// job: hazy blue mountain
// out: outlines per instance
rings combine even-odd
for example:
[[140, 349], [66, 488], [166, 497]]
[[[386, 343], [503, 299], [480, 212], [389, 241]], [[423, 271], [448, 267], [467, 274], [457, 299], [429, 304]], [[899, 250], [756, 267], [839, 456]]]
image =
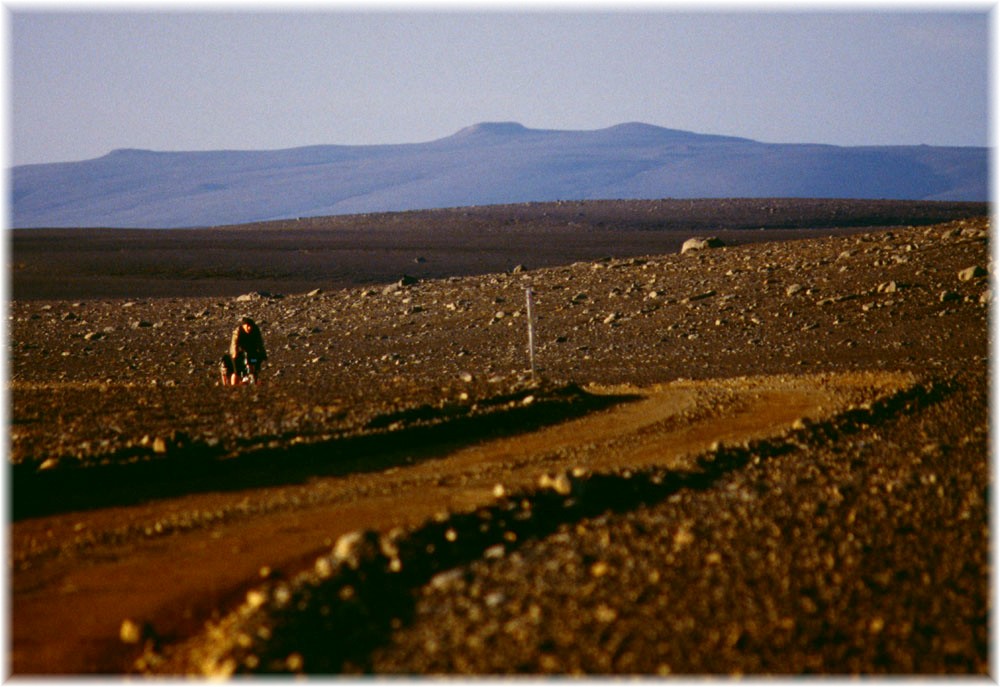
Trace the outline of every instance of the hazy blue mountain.
[[317, 146], [269, 151], [159, 152], [125, 149], [88, 161], [18, 166], [11, 170], [13, 227], [100, 226], [157, 228], [233, 224], [271, 219], [550, 200], [746, 197], [816, 197], [988, 201], [988, 149], [917, 146], [844, 147], [808, 144], [769, 144], [741, 138], [698, 134], [632, 122], [594, 131], [532, 130], [515, 123], [483, 123], [428, 143], [369, 146]]

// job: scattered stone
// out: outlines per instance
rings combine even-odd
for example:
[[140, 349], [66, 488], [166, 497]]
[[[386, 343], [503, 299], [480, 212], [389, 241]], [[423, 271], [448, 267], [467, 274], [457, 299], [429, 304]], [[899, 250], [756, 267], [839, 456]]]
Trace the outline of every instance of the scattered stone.
[[[781, 585], [783, 574], [801, 569], [819, 581], [815, 591], [835, 593], [826, 599], [838, 599], [838, 589], [846, 594], [874, 589], [870, 576], [852, 576], [854, 560], [835, 547], [796, 548], [779, 530], [787, 521], [818, 532], [857, 534], [859, 545], [888, 541], [877, 528], [886, 509], [902, 504], [882, 493], [867, 495], [895, 481], [896, 492], [909, 496], [928, 489], [906, 488], [914, 458], [938, 472], [947, 495], [929, 500], [930, 510], [908, 514], [917, 519], [943, 514], [951, 526], [971, 494], [985, 500], [989, 490], [972, 474], [966, 481], [957, 448], [941, 460], [940, 451], [921, 455], [920, 446], [937, 439], [930, 424], [925, 438], [922, 426], [909, 444], [901, 431], [876, 434], [882, 419], [873, 412], [844, 438], [827, 439], [822, 426], [794, 438], [822, 452], [826, 444], [845, 449], [834, 455], [803, 461], [764, 450], [750, 452], [767, 469], [726, 466], [724, 474], [707, 488], [676, 490], [672, 484], [678, 472], [664, 471], [664, 490], [655, 494], [654, 505], [580, 517], [556, 508], [564, 522], [556, 530], [546, 520], [551, 512], [541, 506], [564, 503], [600, 506], [605, 497], [591, 498], [607, 479], [580, 481], [562, 470], [579, 458], [597, 472], [605, 470], [605, 452], [610, 456], [617, 446], [594, 446], [588, 454], [559, 449], [530, 473], [515, 473], [513, 464], [470, 468], [468, 481], [443, 477], [437, 485], [477, 492], [477, 498], [488, 499], [495, 482], [505, 480], [507, 487], [496, 485], [498, 501], [490, 500], [491, 519], [471, 522], [469, 513], [456, 514], [457, 549], [469, 549], [460, 563], [466, 578], [452, 577], [453, 584], [467, 589], [454, 607], [413, 597], [453, 623], [448, 614], [469, 618], [469, 634], [456, 633], [456, 646], [440, 644], [439, 654], [467, 659], [490, 658], [510, 648], [490, 650], [492, 640], [507, 636], [498, 646], [531, 646], [535, 603], [540, 606], [561, 671], [658, 671], [656, 663], [637, 667], [627, 662], [650, 654], [678, 673], [687, 668], [678, 649], [671, 656], [655, 654], [663, 636], [696, 637], [719, 651], [719, 659], [740, 653], [740, 646], [767, 647], [768, 633], [780, 622], [790, 632], [798, 616], [803, 583], [793, 577], [779, 596], [767, 596], [768, 584]], [[13, 416], [24, 421], [10, 427], [26, 439], [12, 438], [20, 459], [33, 466], [46, 456], [61, 456], [41, 464], [72, 473], [76, 462], [149, 458], [154, 441], [166, 448], [171, 462], [174, 438], [169, 429], [189, 426], [200, 442], [210, 427], [221, 456], [239, 447], [240, 431], [253, 437], [336, 441], [343, 427], [360, 426], [369, 413], [427, 408], [429, 413], [452, 412], [458, 392], [466, 391], [469, 404], [480, 403], [477, 416], [493, 411], [484, 401], [493, 396], [518, 409], [531, 397], [512, 370], [524, 367], [524, 331], [504, 321], [490, 331], [484, 325], [499, 307], [519, 308], [523, 295], [517, 280], [502, 276], [433, 281], [418, 295], [430, 314], [409, 319], [397, 298], [380, 298], [376, 291], [359, 287], [331, 292], [321, 301], [291, 300], [288, 304], [261, 303], [261, 315], [274, 326], [264, 330], [273, 349], [261, 389], [209, 387], [208, 377], [217, 377], [218, 354], [224, 349], [233, 316], [241, 311], [230, 298], [182, 302], [168, 298], [121, 311], [115, 302], [88, 302], [86, 310], [75, 310], [94, 324], [71, 327], [80, 332], [66, 344], [59, 339], [58, 315], [67, 308], [58, 303], [50, 314], [32, 324], [24, 318], [39, 311], [38, 304], [12, 304], [11, 325], [31, 334], [12, 337], [16, 393], [26, 395], [37, 381], [51, 381], [53, 398], [64, 399], [82, 395], [76, 384], [82, 381], [88, 398], [99, 398], [97, 385], [107, 378], [109, 391], [97, 406], [118, 397], [131, 404], [121, 411], [124, 439], [115, 438], [98, 406], [81, 413], [89, 427], [57, 426], [30, 407]], [[785, 253], [778, 247], [746, 246], [711, 255], [711, 259], [665, 256], [648, 262], [647, 270], [614, 261], [608, 270], [553, 268], [531, 273], [540, 294], [541, 345], [548, 347], [552, 378], [593, 379], [594, 383], [614, 383], [624, 378], [637, 383], [689, 374], [694, 379], [716, 374], [746, 384], [739, 375], [769, 374], [783, 369], [794, 376], [802, 360], [820, 361], [831, 370], [863, 368], [867, 363], [885, 369], [934, 365], [933, 376], [949, 379], [953, 370], [976, 365], [974, 356], [987, 352], [976, 337], [987, 317], [984, 307], [929, 306], [935, 294], [950, 287], [969, 300], [989, 298], [985, 280], [965, 286], [954, 280], [962, 265], [988, 265], [983, 245], [969, 241], [948, 245], [939, 252], [913, 251], [913, 263], [926, 270], [923, 275], [902, 268], [839, 274], [833, 258], [848, 243], [848, 238], [822, 244], [826, 238]], [[766, 592], [760, 598], [779, 602], [760, 623], [726, 615], [724, 601], [711, 595], [728, 589], [738, 598], [747, 573], [759, 573], [749, 580]], [[893, 424], [921, 416], [925, 405], [942, 420], [959, 425], [964, 419], [957, 404], [947, 405], [965, 391], [958, 383], [942, 400], [928, 396], [928, 403], [904, 411], [886, 410]], [[184, 313], [206, 307], [203, 320], [157, 331], [123, 334], [130, 319], [156, 312], [156, 318], [172, 324]], [[842, 622], [849, 636], [851, 626], [867, 627], [884, 617], [883, 637], [898, 629], [882, 606], [872, 615], [863, 607]], [[81, 357], [79, 335], [114, 321], [120, 329], [112, 344], [95, 345]], [[863, 294], [854, 308], [831, 305], [826, 311], [804, 292], [818, 287], [824, 297], [848, 292]], [[615, 305], [628, 318], [628, 332], [598, 326], [611, 309], [603, 299], [617, 288]], [[879, 281], [881, 293], [892, 293], [890, 278], [913, 281], [912, 291], [927, 294], [923, 299], [870, 295]], [[438, 528], [431, 560], [442, 560], [444, 568], [420, 570], [423, 581], [454, 566], [443, 562], [443, 544], [448, 526]], [[591, 649], [595, 618], [623, 624], [606, 636], [607, 645]], [[735, 301], [724, 295], [688, 308], [675, 303], [678, 295], [708, 296], [709, 289], [738, 294]], [[753, 534], [751, 550], [760, 556], [740, 557], [729, 549], [733, 533]], [[311, 571], [325, 580], [347, 567], [329, 555]], [[472, 617], [483, 611], [487, 594], [500, 590], [517, 604], [502, 603], [488, 616]], [[396, 353], [407, 363], [387, 373], [379, 357]], [[807, 281], [793, 303], [786, 296], [789, 281], [804, 277]], [[400, 543], [403, 571], [411, 570], [409, 556], [425, 550]], [[536, 671], [543, 664], [514, 656], [508, 665]], [[645, 646], [642, 624], [654, 620], [663, 624]], [[632, 487], [645, 487], [641, 471], [624, 492], [608, 491], [604, 496], [625, 497]], [[639, 303], [646, 294], [668, 292], [671, 302]], [[877, 315], [861, 316], [860, 305], [875, 300], [882, 306]], [[875, 255], [861, 254], [874, 242], [858, 243], [855, 256], [866, 265]], [[131, 611], [109, 616], [107, 639], [115, 640], [114, 625]], [[143, 646], [142, 616], [127, 635]], [[879, 580], [875, 606], [895, 593]], [[696, 601], [703, 598], [718, 616], [696, 614]], [[762, 289], [760, 266], [768, 265], [774, 286]], [[393, 639], [419, 625], [406, 620], [393, 629]], [[480, 653], [463, 651], [464, 639], [482, 640]], [[338, 362], [320, 370], [308, 364], [326, 355]], [[831, 648], [826, 663], [811, 665], [812, 671], [838, 666]], [[934, 311], [948, 311], [946, 326], [932, 326]], [[704, 412], [715, 412], [713, 397], [697, 399]], [[332, 403], [342, 404], [344, 418], [321, 410]], [[983, 526], [982, 511], [972, 511], [974, 534]], [[981, 618], [977, 595], [968, 605], [971, 617]], [[474, 541], [479, 526], [491, 527], [489, 539]], [[338, 541], [341, 556], [354, 556], [354, 547]], [[59, 359], [60, 346], [73, 346], [73, 358]], [[826, 491], [847, 500], [833, 510]], [[814, 336], [795, 336], [796, 330], [818, 326]], [[150, 433], [142, 450], [135, 426]], [[907, 636], [905, 630], [896, 635], [905, 658]], [[552, 571], [555, 585], [535, 588]], [[826, 568], [822, 555], [836, 557], [837, 567]], [[337, 628], [335, 587], [330, 622]], [[399, 471], [393, 481], [407, 469], [402, 459], [391, 468]], [[228, 409], [210, 417], [211, 402]], [[832, 607], [813, 597], [823, 616]], [[584, 304], [572, 305], [568, 299], [578, 291]], [[179, 530], [184, 525], [165, 516], [164, 523]], [[213, 509], [207, 523], [227, 516]], [[183, 378], [175, 390], [162, 380]], [[893, 560], [903, 571], [910, 561], [901, 557]], [[565, 606], [566, 614], [553, 623], [554, 612]], [[954, 429], [954, 444], [969, 431]], [[391, 496], [392, 485], [371, 494]], [[812, 658], [826, 649], [806, 646]], [[161, 387], [149, 388], [148, 379], [161, 379]], [[930, 563], [925, 568], [933, 575], [943, 569]], [[641, 595], [639, 616], [630, 604]], [[470, 663], [472, 669], [487, 670], [487, 663]], [[699, 331], [703, 343], [685, 340]], [[943, 578], [946, 582], [967, 583], [967, 578]], [[783, 655], [786, 647], [777, 647], [770, 659]], [[218, 549], [223, 560], [228, 551], [222, 540]], [[536, 537], [532, 527], [544, 527], [543, 537]], [[885, 448], [891, 440], [900, 443], [898, 450]], [[717, 563], [713, 571], [703, 571], [704, 563]], [[732, 447], [715, 446], [723, 457]], [[518, 540], [498, 536], [511, 530]], [[920, 596], [925, 588], [919, 583], [912, 586]], [[90, 439], [88, 451], [81, 448], [81, 440]], [[252, 597], [264, 606], [270, 597]], [[806, 664], [786, 664], [801, 672]], [[290, 498], [313, 492], [310, 486]], [[855, 501], [860, 521], [853, 524]], [[312, 657], [306, 653], [305, 666], [310, 669]], [[439, 663], [427, 670], [448, 670]], [[556, 348], [552, 341], [573, 342]], [[852, 458], [848, 467], [842, 459], [845, 453]], [[712, 513], [727, 516], [713, 522]], [[454, 503], [441, 503], [442, 508], [454, 508]], [[107, 449], [101, 443], [105, 438], [112, 442]], [[860, 522], [870, 515], [874, 524]]]
[[796, 283], [789, 285], [786, 289], [786, 295], [791, 296], [796, 294], [804, 290], [804, 288], [801, 284]]

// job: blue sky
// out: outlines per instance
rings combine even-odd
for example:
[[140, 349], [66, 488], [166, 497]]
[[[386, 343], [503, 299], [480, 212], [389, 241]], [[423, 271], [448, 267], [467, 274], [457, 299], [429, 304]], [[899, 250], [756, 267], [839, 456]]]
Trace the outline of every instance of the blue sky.
[[915, 11], [853, 7], [803, 11], [735, 5], [704, 11], [672, 5], [637, 5], [629, 12], [611, 11], [611, 6], [419, 6], [416, 12], [389, 6], [368, 13], [346, 6], [304, 5], [297, 13], [264, 6], [217, 6], [213, 12], [195, 12], [192, 6], [51, 6], [7, 4], [9, 165], [94, 158], [121, 147], [167, 150], [270, 149], [319, 144], [373, 144], [429, 141], [480, 121], [516, 121], [535, 129], [597, 129], [628, 121], [771, 142], [809, 142], [848, 145], [888, 144], [981, 145], [989, 144], [989, 5], [968, 5], [960, 12], [917, 5]]

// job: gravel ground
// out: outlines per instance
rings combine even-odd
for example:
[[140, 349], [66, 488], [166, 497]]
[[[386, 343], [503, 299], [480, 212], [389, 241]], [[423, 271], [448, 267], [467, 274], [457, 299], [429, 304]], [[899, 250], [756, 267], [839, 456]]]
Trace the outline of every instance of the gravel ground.
[[[792, 450], [723, 475], [708, 488], [683, 489], [659, 503], [628, 512], [582, 519], [497, 559], [475, 561], [420, 588], [413, 619], [363, 667], [379, 673], [484, 673], [832, 675], [985, 674], [989, 672], [988, 473], [981, 457], [987, 453], [988, 428], [982, 420], [974, 427], [960, 419], [987, 396], [983, 378], [957, 378], [967, 391], [949, 394], [936, 403], [927, 398], [857, 431], [813, 436]], [[963, 428], [943, 438], [941, 427]], [[932, 406], [913, 417], [922, 401]]]
[[[541, 269], [287, 295], [249, 294], [244, 298], [149, 298], [9, 303], [14, 587], [61, 558], [86, 561], [85, 548], [19, 540], [18, 528], [78, 508], [106, 507], [191, 491], [190, 465], [312, 446], [503, 414], [532, 394], [554, 405], [576, 383], [646, 386], [669, 381], [865, 371], [912, 373], [913, 387], [769, 439], [707, 452], [695, 474], [625, 465], [604, 473], [579, 475], [571, 488], [530, 490], [478, 511], [343, 543], [341, 551], [294, 584], [268, 585], [249, 597], [253, 612], [224, 621], [229, 653], [213, 659], [222, 672], [433, 674], [504, 674], [987, 675], [990, 671], [988, 332], [990, 263], [987, 219], [970, 219], [941, 225], [581, 263]], [[219, 390], [213, 370], [231, 327], [247, 311], [261, 323], [271, 355], [262, 387]], [[525, 373], [525, 288], [532, 288], [537, 319], [539, 379]], [[76, 480], [108, 476], [125, 487], [88, 490], [79, 504], [66, 501]], [[163, 670], [171, 647], [149, 646], [137, 670]], [[148, 464], [169, 487], [135, 479]], [[466, 539], [464, 526], [500, 540]]]

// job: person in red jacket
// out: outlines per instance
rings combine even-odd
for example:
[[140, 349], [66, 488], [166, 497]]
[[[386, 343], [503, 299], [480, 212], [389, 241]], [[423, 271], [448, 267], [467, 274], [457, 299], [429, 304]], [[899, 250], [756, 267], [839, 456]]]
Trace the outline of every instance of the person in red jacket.
[[249, 317], [243, 317], [240, 323], [234, 331], [231, 339], [230, 350], [222, 359], [220, 370], [223, 385], [237, 385], [247, 382], [256, 383], [259, 379], [261, 364], [267, 357], [263, 339], [260, 329], [253, 319]]

